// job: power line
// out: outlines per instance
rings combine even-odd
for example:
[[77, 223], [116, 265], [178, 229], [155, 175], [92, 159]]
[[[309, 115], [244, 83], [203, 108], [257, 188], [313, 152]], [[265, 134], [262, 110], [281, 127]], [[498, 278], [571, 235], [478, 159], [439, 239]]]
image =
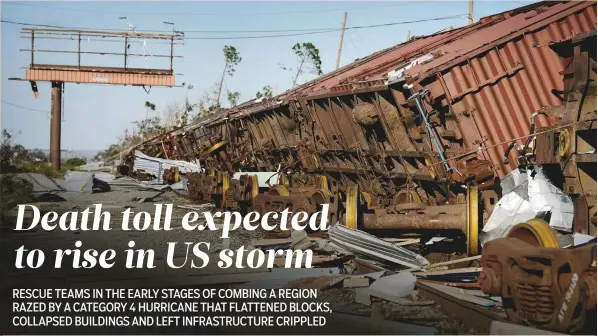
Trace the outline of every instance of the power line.
[[[263, 30], [184, 30], [185, 33], [249, 33], [272, 32], [301, 32], [308, 31], [306, 32], [319, 31], [325, 31], [337, 28], [314, 28], [312, 29], [297, 29]], [[2, 20], [3, 23], [14, 24], [26, 26], [30, 26], [50, 28], [65, 29], [85, 29], [89, 30], [110, 31], [123, 31], [123, 29], [105, 28], [85, 28], [70, 26], [64, 26], [41, 24], [26, 23], [7, 20]], [[170, 33], [173, 31], [165, 30], [143, 30], [142, 32], [165, 33]]]
[[169, 15], [192, 16], [256, 16], [279, 15], [287, 14], [310, 13], [341, 11], [359, 10], [361, 11], [369, 9], [403, 6], [407, 3], [415, 3], [418, 1], [409, 1], [398, 4], [375, 6], [364, 6], [344, 8], [319, 9], [275, 12], [241, 13], [233, 13], [229, 12], [223, 13], [199, 13], [177, 12], [133, 12], [111, 11], [88, 9], [81, 9], [31, 4], [8, 2], [2, 2], [6, 5], [12, 5], [33, 7], [44, 8], [52, 10], [60, 10], [82, 12], [102, 13], [118, 15]]
[[11, 106], [19, 108], [36, 112], [41, 112], [47, 114], [49, 113], [49, 111], [36, 109], [22, 106], [12, 103], [2, 100], [2, 103], [4, 103]]
[[361, 36], [357, 30], [356, 29], [355, 34], [359, 40], [363, 45], [366, 49], [370, 49], [369, 48], [367, 44], [361, 37]]
[[[337, 32], [341, 30], [340, 28], [315, 28], [315, 29], [304, 32], [285, 34], [265, 35], [243, 36], [221, 37], [192, 37], [186, 36], [184, 40], [220, 40], [243, 39], [250, 39], [269, 38], [282, 37], [297, 36], [319, 34]], [[432, 18], [419, 19], [415, 20], [396, 22], [371, 25], [355, 26], [344, 28], [348, 30], [365, 29], [390, 26], [417, 23], [461, 18], [469, 14], [458, 14], [451, 16]], [[103, 29], [80, 27], [72, 27], [49, 25], [27, 23], [5, 20], [0, 21], [4, 23], [28, 26], [33, 26], [66, 29], [91, 30], [101, 30], [106, 31], [113, 30], [115, 29]]]

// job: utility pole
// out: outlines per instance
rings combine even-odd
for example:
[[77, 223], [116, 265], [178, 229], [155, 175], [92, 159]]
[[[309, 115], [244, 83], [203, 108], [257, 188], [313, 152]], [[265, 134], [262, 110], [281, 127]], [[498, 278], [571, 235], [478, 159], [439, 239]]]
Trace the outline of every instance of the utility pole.
[[339, 44], [337, 56], [336, 65], [336, 69], [338, 69], [340, 65], [340, 61], [343, 43], [344, 35], [346, 26], [347, 16], [347, 12], [344, 13], [344, 18], [342, 26], [341, 34]]
[[474, 21], [473, 16], [473, 0], [469, 0], [469, 8], [468, 23], [469, 25], [473, 24]]
[[59, 170], [61, 166], [61, 129], [62, 95], [62, 91], [64, 86], [64, 82], [52, 81], [51, 84], [51, 106], [50, 139], [50, 159], [52, 164], [55, 169]]
[[406, 39], [408, 42], [411, 36], [411, 30], [410, 29], [408, 30], [407, 39]]

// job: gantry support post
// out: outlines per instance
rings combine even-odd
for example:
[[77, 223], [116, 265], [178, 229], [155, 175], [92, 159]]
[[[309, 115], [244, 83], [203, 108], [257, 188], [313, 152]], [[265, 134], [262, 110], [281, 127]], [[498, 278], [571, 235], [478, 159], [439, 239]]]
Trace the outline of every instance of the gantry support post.
[[51, 82], [51, 111], [50, 134], [50, 157], [52, 165], [56, 170], [60, 169], [61, 163], [61, 148], [60, 144], [61, 140], [61, 126], [62, 104], [62, 91], [64, 83], [62, 82]]

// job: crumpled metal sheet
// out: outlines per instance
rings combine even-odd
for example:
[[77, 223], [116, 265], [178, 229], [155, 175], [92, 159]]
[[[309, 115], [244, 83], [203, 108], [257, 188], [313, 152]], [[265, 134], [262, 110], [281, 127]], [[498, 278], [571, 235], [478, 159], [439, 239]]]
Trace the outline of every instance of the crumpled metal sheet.
[[359, 255], [411, 268], [423, 268], [429, 266], [429, 261], [422, 256], [402, 247], [398, 247], [392, 244], [360, 230], [354, 230], [338, 223], [329, 229], [328, 233], [331, 241], [330, 247], [340, 252], [347, 251]]
[[199, 172], [201, 168], [199, 164], [185, 161], [173, 160], [151, 157], [139, 151], [135, 151], [135, 158], [133, 168], [134, 171], [138, 171], [148, 173], [157, 177], [150, 182], [161, 184], [163, 184], [163, 175], [165, 170], [173, 167], [177, 167], [181, 173], [195, 172]]
[[535, 166], [531, 169], [513, 171], [501, 181], [504, 196], [498, 202], [483, 229], [481, 236], [482, 245], [486, 242], [506, 235], [512, 226], [536, 218], [549, 218], [548, 223], [551, 227], [563, 231], [572, 232], [574, 209], [572, 198], [551, 183], [544, 173], [541, 166]]

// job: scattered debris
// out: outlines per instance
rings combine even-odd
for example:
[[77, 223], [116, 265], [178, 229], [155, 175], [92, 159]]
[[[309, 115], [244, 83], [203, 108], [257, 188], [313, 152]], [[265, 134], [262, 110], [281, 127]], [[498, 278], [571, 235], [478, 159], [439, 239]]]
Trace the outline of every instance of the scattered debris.
[[178, 208], [192, 210], [198, 212], [202, 212], [211, 210], [215, 208], [214, 204], [210, 203], [205, 203], [207, 204], [201, 204], [199, 205], [195, 204], [177, 205]]
[[362, 277], [361, 278], [357, 277], [349, 277], [344, 279], [343, 284], [344, 287], [347, 288], [367, 287], [370, 285], [370, 281], [368, 278]]
[[425, 243], [425, 245], [431, 245], [435, 243], [447, 240], [447, 238], [445, 237], [434, 237]]
[[64, 202], [67, 200], [62, 197], [58, 195], [55, 193], [43, 193], [38, 195], [34, 195], [34, 199], [38, 202]]
[[478, 296], [471, 295], [466, 292], [462, 289], [428, 282], [427, 285], [454, 297], [458, 299], [473, 303], [485, 307], [493, 307], [496, 303], [495, 301], [478, 297]]
[[92, 193], [108, 192], [111, 190], [110, 185], [106, 182], [95, 177], [95, 173], [91, 175], [92, 183]]
[[492, 335], [564, 335], [566, 334], [557, 333], [535, 328], [517, 324], [503, 322], [501, 321], [492, 321], [490, 328], [489, 334]]
[[438, 267], [451, 265], [478, 260], [481, 258], [481, 254], [476, 256], [468, 257], [460, 259], [457, 259], [449, 261], [432, 264], [428, 267], [431, 269], [437, 268]]
[[253, 239], [250, 244], [255, 247], [264, 247], [270, 249], [282, 247], [288, 247], [292, 244], [292, 239], [282, 238], [278, 238], [280, 239], [263, 239], [257, 240]]
[[533, 168], [522, 171], [518, 169], [513, 171], [500, 181], [503, 192], [503, 196], [498, 202], [483, 228], [483, 233], [480, 234], [482, 243], [505, 236], [513, 225], [525, 222], [534, 218], [549, 218], [548, 224], [553, 228], [569, 232], [571, 231], [573, 222], [573, 202], [570, 196], [553, 185], [546, 176], [541, 166], [533, 166]]
[[200, 172], [200, 164], [183, 161], [158, 158], [148, 156], [140, 151], [136, 150], [134, 154], [135, 158], [134, 157], [133, 171], [137, 173], [144, 173], [154, 178], [152, 178], [149, 182], [160, 184], [164, 183], [163, 179], [164, 171], [172, 167], [176, 167], [180, 173], [195, 172]]
[[596, 237], [580, 233], [572, 233], [574, 234], [562, 235], [557, 237], [558, 243], [561, 248], [568, 248], [582, 245], [587, 243], [596, 241]]
[[374, 282], [367, 288], [358, 288], [356, 291], [356, 302], [364, 304], [369, 306], [371, 303], [370, 297], [373, 296], [399, 304], [409, 305], [411, 300], [403, 299], [403, 297], [407, 296], [413, 291], [416, 280], [415, 276], [408, 272], [401, 272], [397, 274], [380, 278]]
[[408, 267], [414, 268], [418, 267], [423, 268], [430, 264], [424, 257], [402, 247], [397, 247], [374, 236], [362, 231], [350, 229], [338, 223], [328, 230], [332, 245], [330, 246], [341, 253], [344, 251], [349, 251], [359, 255], [364, 255], [368, 257], [377, 259]]

